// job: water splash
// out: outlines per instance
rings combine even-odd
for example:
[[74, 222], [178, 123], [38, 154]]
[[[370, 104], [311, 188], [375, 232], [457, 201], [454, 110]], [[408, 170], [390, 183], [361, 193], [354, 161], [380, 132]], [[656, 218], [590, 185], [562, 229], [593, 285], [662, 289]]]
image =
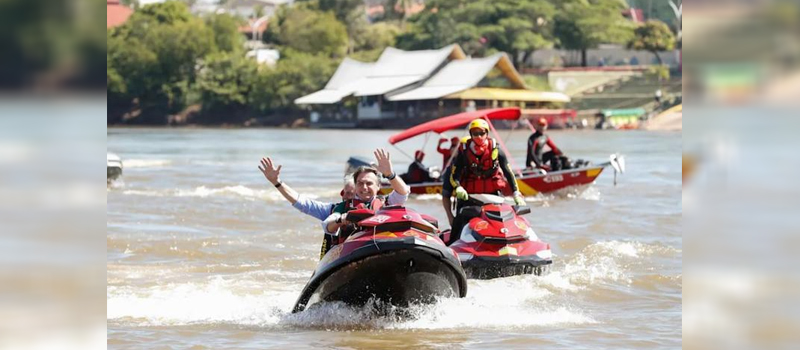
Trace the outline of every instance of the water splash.
[[[593, 323], [597, 322], [582, 311], [567, 306], [551, 304], [551, 292], [531, 285], [531, 280], [526, 278], [512, 278], [487, 281], [472, 281], [470, 295], [463, 299], [443, 298], [433, 305], [413, 305], [408, 308], [398, 308], [373, 300], [363, 307], [353, 307], [338, 302], [318, 304], [301, 313], [291, 315], [290, 311], [301, 288], [300, 283], [271, 283], [262, 275], [252, 273], [235, 279], [212, 278], [206, 283], [169, 284], [136, 291], [126, 288], [107, 287], [107, 316], [109, 320], [143, 326], [230, 323], [271, 328], [278, 327], [345, 330], [366, 329], [439, 329], [460, 328], [501, 329]], [[487, 315], [503, 315], [496, 317], [487, 317]]]

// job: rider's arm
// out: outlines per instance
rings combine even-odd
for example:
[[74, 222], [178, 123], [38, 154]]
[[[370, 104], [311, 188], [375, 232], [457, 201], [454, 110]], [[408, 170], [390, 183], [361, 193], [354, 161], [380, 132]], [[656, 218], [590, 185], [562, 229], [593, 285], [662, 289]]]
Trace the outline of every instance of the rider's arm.
[[461, 177], [461, 173], [465, 166], [466, 161], [466, 157], [463, 152], [459, 152], [451, 168], [449, 180], [451, 185], [453, 189], [455, 189], [460, 186], [460, 182], [457, 180]]
[[282, 195], [287, 200], [293, 205], [298, 201], [299, 194], [288, 185], [282, 181], [278, 180], [278, 183], [272, 183]]
[[386, 198], [386, 204], [389, 205], [404, 205], [407, 200], [409, 195], [407, 194], [403, 195], [396, 191], [392, 191]]
[[399, 194], [407, 197], [410, 191], [410, 188], [409, 188], [401, 177], [396, 175], [391, 181], [390, 179], [390, 183], [394, 191], [395, 192], [399, 193]]
[[339, 213], [334, 212], [323, 221], [322, 224], [323, 229], [326, 234], [334, 235], [338, 234], [338, 230], [342, 227], [346, 225], [346, 221], [343, 219], [344, 215]]
[[518, 192], [519, 190], [513, 171], [505, 155], [502, 151], [498, 150], [498, 161], [501, 168], [508, 183], [511, 187], [513, 192]]
[[442, 204], [444, 209], [448, 220], [449, 225], [452, 227], [453, 222], [454, 218], [452, 211], [452, 200], [450, 195], [449, 194], [445, 195], [443, 193]]
[[301, 194], [297, 196], [296, 202], [292, 206], [297, 209], [303, 213], [318, 219], [320, 220], [324, 220], [328, 217], [332, 210], [334, 203], [326, 203], [311, 199], [308, 198]]
[[444, 154], [447, 151], [449, 151], [449, 148], [443, 148], [442, 145], [449, 140], [445, 139], [440, 139], [438, 144], [437, 147], [437, 151]]
[[549, 136], [547, 138], [547, 144], [556, 155], [562, 155], [562, 153]]
[[452, 206], [452, 200], [451, 198], [453, 189], [449, 181], [450, 175], [453, 167], [448, 167], [445, 171], [443, 175], [442, 194], [442, 204], [448, 219], [449, 224], [452, 226], [453, 219]]
[[532, 136], [528, 139], [526, 151], [526, 156], [525, 167], [533, 167], [537, 165], [534, 161], [533, 150], [533, 142], [534, 144], [533, 136]]
[[374, 153], [378, 162], [377, 169], [383, 176], [385, 178], [395, 175], [390, 181], [393, 190], [403, 195], [408, 195], [410, 188], [405, 184], [404, 180], [393, 171], [393, 169], [390, 158], [389, 153], [382, 149], [377, 149]]

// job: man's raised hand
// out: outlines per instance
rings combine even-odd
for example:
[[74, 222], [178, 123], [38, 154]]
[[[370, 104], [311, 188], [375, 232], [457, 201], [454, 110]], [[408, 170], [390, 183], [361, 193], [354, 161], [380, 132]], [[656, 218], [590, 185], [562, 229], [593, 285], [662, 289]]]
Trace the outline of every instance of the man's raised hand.
[[274, 185], [279, 182], [279, 177], [282, 166], [278, 164], [277, 169], [270, 157], [261, 159], [261, 166], [259, 166], [259, 169], [263, 174], [268, 181]]

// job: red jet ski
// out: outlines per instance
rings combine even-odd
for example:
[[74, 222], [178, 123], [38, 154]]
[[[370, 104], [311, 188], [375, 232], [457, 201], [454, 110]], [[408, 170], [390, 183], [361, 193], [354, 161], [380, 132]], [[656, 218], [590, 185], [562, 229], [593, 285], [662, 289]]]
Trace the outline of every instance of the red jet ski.
[[382, 207], [377, 213], [367, 209], [351, 210], [347, 215], [349, 221], [358, 223], [356, 231], [347, 237], [341, 237], [340, 243], [331, 248], [321, 260], [294, 306], [293, 312], [299, 312], [319, 302], [341, 301], [351, 305], [363, 306], [371, 299], [377, 299], [395, 306], [405, 307], [410, 304], [434, 302], [437, 297], [465, 297], [467, 292], [466, 276], [454, 251], [446, 246], [439, 236], [436, 219], [401, 206]]
[[[449, 245], [456, 252], [468, 278], [487, 279], [525, 274], [543, 275], [547, 273], [552, 262], [552, 255], [549, 244], [539, 240], [529, 223], [522, 215], [530, 213], [530, 208], [513, 206], [504, 203], [504, 197], [485, 194], [470, 195], [469, 201], [476, 206], [466, 206], [457, 214], [469, 221], [463, 227], [460, 238]], [[444, 233], [444, 240], [449, 241], [450, 230]]]

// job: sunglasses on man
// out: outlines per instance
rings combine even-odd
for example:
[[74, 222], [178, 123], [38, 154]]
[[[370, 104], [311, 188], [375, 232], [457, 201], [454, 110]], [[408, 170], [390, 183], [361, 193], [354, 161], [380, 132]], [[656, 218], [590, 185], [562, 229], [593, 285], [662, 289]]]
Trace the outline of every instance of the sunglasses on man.
[[470, 132], [471, 136], [482, 136], [487, 134], [486, 132], [481, 130], [482, 131], [472, 131]]

